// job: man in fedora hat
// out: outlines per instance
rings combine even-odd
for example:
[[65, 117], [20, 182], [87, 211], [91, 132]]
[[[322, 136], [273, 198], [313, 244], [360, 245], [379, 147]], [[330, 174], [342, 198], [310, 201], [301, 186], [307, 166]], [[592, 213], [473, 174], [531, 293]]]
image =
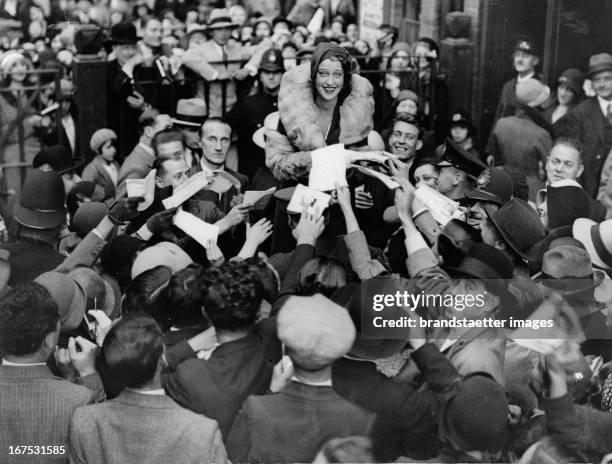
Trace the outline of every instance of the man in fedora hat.
[[187, 149], [185, 153], [188, 165], [191, 167], [198, 163], [201, 157], [200, 130], [202, 125], [206, 119], [207, 113], [206, 103], [200, 98], [193, 98], [189, 99], [180, 99], [177, 103], [175, 116], [173, 119], [173, 126], [178, 129], [184, 136]]
[[265, 152], [253, 143], [252, 138], [255, 131], [262, 127], [265, 119], [268, 114], [278, 111], [277, 103], [281, 77], [285, 70], [281, 51], [274, 49], [268, 49], [263, 55], [260, 63], [258, 76], [260, 84], [258, 92], [238, 102], [227, 115], [226, 119], [236, 132], [238, 139], [237, 147], [238, 151], [238, 171], [252, 179], [257, 171], [265, 166]]
[[106, 71], [107, 119], [109, 128], [115, 131], [118, 135], [119, 146], [118, 151], [118, 158], [122, 161], [138, 142], [138, 133], [132, 129], [137, 126], [138, 118], [144, 109], [150, 106], [145, 100], [143, 95], [134, 85], [134, 68], [142, 62], [142, 57], [138, 52], [137, 44], [138, 40], [135, 26], [131, 23], [125, 22], [112, 25], [110, 37], [106, 42], [112, 46], [114, 59], [107, 62]]
[[582, 349], [583, 354], [603, 354], [608, 362], [612, 355], [612, 329], [606, 325], [606, 318], [595, 299], [594, 291], [602, 282], [605, 276], [601, 271], [594, 273], [591, 259], [589, 254], [582, 244], [573, 238], [562, 238], [552, 242], [547, 252], [543, 254], [542, 270], [537, 280], [544, 296], [556, 293], [562, 296], [575, 312], [582, 326], [586, 340], [583, 344]]
[[[437, 455], [439, 448], [437, 436], [438, 415], [442, 408], [444, 394], [459, 378], [457, 370], [433, 343], [427, 343], [424, 329], [417, 324], [415, 328], [405, 329], [376, 329], [368, 322], [384, 313], [391, 319], [401, 314], [413, 316], [398, 305], [376, 312], [371, 304], [363, 304], [378, 294], [394, 294], [405, 289], [400, 282], [387, 276], [364, 280], [359, 284], [351, 283], [337, 290], [332, 297], [333, 301], [347, 308], [357, 332], [355, 340], [347, 355], [337, 360], [332, 367], [332, 385], [335, 391], [351, 402], [377, 414], [377, 419], [369, 435], [372, 439], [376, 458], [380, 462], [393, 462], [400, 456], [431, 458]], [[422, 384], [426, 383], [431, 388], [421, 388], [417, 385], [400, 379], [402, 368], [412, 361], [422, 376]], [[379, 330], [376, 339], [372, 330]]]
[[[210, 83], [206, 94], [204, 85], [199, 85], [197, 95], [207, 103], [209, 116], [222, 116], [232, 109], [237, 100], [235, 80], [240, 81], [257, 74], [257, 67], [263, 53], [267, 47], [265, 41], [255, 47], [253, 55], [238, 42], [231, 40], [231, 31], [240, 26], [232, 21], [227, 9], [213, 9], [210, 15], [206, 30], [211, 33], [212, 38], [204, 43], [200, 44], [192, 41], [183, 56], [183, 64]], [[241, 61], [248, 61], [247, 65], [241, 66]]]
[[596, 96], [587, 99], [576, 105], [568, 115], [566, 128], [561, 135], [575, 138], [581, 142], [584, 147], [583, 154], [584, 170], [581, 175], [580, 180], [586, 191], [593, 199], [597, 196], [601, 178], [602, 170], [612, 148], [612, 55], [605, 53], [592, 55], [589, 61], [589, 70], [587, 76], [591, 80]]

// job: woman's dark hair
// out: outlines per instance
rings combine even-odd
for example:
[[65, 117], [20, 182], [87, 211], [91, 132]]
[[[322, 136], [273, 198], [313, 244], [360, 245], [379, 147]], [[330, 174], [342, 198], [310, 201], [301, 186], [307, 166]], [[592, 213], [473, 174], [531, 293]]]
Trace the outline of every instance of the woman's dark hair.
[[102, 361], [108, 369], [110, 376], [126, 387], [138, 387], [153, 379], [163, 352], [163, 337], [161, 329], [151, 316], [138, 311], [124, 316], [113, 326], [105, 337], [102, 349]]
[[39, 350], [45, 337], [56, 329], [59, 318], [58, 306], [46, 289], [38, 283], [30, 282], [11, 289], [0, 298], [0, 352], [16, 356], [30, 355]]
[[170, 325], [179, 328], [193, 327], [204, 324], [205, 319], [202, 311], [203, 307], [204, 291], [202, 284], [202, 275], [204, 271], [204, 267], [196, 263], [192, 263], [185, 268], [177, 272], [170, 278], [168, 286], [161, 292], [159, 303], [160, 310], [166, 315]]
[[269, 265], [265, 259], [257, 256], [244, 260], [249, 266], [253, 274], [257, 276], [261, 282], [263, 291], [262, 298], [271, 304], [275, 301], [279, 293], [280, 285], [278, 273]]
[[168, 266], [159, 265], [140, 274], [133, 279], [126, 289], [122, 306], [122, 314], [138, 311], [151, 315], [160, 325], [165, 332], [169, 327], [169, 322], [159, 305], [160, 300], [159, 296], [165, 285], [168, 284], [172, 275], [172, 271]]
[[314, 84], [319, 67], [322, 62], [328, 59], [340, 62], [344, 73], [343, 86], [338, 97], [338, 105], [341, 105], [345, 98], [350, 94], [352, 87], [352, 76], [354, 68], [354, 62], [349, 53], [343, 48], [335, 44], [327, 42], [323, 42], [316, 47], [311, 58], [311, 76], [313, 92], [316, 96], [316, 88]]
[[298, 294], [304, 296], [308, 296], [320, 293], [329, 298], [339, 288], [345, 285], [349, 281], [347, 272], [341, 261], [333, 258], [323, 257], [318, 257], [310, 260], [304, 264], [298, 275]]
[[211, 267], [204, 272], [202, 281], [206, 291], [204, 299], [204, 307], [205, 313], [212, 324], [217, 329], [233, 331], [248, 329], [253, 326], [257, 319], [263, 292], [261, 281], [252, 272], [250, 267], [247, 263], [229, 262], [217, 267]]

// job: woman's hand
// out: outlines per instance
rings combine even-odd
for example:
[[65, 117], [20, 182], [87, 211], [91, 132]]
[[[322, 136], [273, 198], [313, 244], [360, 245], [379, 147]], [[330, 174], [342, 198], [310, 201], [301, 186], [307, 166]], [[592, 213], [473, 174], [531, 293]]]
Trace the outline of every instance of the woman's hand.
[[323, 231], [325, 227], [324, 217], [322, 215], [316, 218], [314, 214], [308, 212], [308, 208], [305, 207], [301, 215], [299, 223], [293, 231], [293, 236], [296, 238], [297, 244], [308, 244], [313, 246]]
[[257, 246], [261, 245], [273, 232], [273, 224], [265, 218], [263, 218], [251, 226], [247, 222], [246, 227], [246, 241], [251, 242]]
[[222, 252], [214, 240], [208, 240], [205, 247], [207, 258], [212, 265], [218, 266], [222, 264], [225, 260]]
[[405, 163], [394, 157], [389, 157], [388, 159], [389, 161], [387, 165], [389, 166], [392, 176], [396, 177], [400, 177], [407, 180], [409, 179], [409, 173], [410, 167]]
[[336, 181], [335, 186], [335, 196], [337, 199], [337, 201], [343, 209], [350, 208], [351, 206], [351, 198], [350, 191], [348, 186], [340, 186]]
[[395, 175], [394, 180], [400, 184], [400, 188], [397, 188], [395, 192], [395, 203], [398, 215], [402, 223], [412, 223], [412, 206], [414, 195], [414, 188], [407, 179]]

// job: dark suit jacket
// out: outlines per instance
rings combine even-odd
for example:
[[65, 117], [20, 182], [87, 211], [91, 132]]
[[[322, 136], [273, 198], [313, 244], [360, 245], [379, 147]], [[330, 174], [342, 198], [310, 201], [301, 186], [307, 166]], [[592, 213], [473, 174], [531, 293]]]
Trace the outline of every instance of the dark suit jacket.
[[10, 251], [9, 263], [11, 268], [11, 275], [8, 284], [13, 286], [31, 281], [41, 273], [52, 270], [58, 266], [64, 261], [65, 257], [55, 250], [52, 246], [40, 241], [36, 241], [25, 237], [21, 237], [16, 241], [2, 244], [0, 248]]
[[107, 118], [107, 127], [115, 131], [118, 136], [118, 152], [117, 159], [122, 161], [138, 142], [139, 137], [137, 129], [140, 111], [129, 106], [127, 102], [127, 97], [131, 95], [135, 89], [130, 79], [121, 69], [116, 59], [106, 63]]
[[280, 392], [263, 396], [252, 396], [247, 399], [235, 421], [227, 441], [228, 455], [233, 462], [312, 462], [318, 452], [329, 439], [342, 437], [367, 435], [374, 415], [358, 406], [349, 402], [336, 393], [331, 386], [314, 386], [292, 381]]
[[81, 407], [76, 410], [72, 419], [70, 438], [71, 463], [114, 463], [118, 464], [131, 463], [201, 463], [206, 462], [223, 463], [227, 462], [227, 457], [216, 422], [205, 417], [182, 408], [165, 395], [148, 395], [131, 391], [126, 389], [118, 397], [101, 404]]
[[586, 191], [593, 199], [597, 196], [600, 179], [603, 166], [612, 146], [606, 144], [604, 138], [604, 129], [607, 122], [602, 112], [596, 97], [592, 97], [578, 104], [567, 116], [565, 134], [558, 134], [568, 136], [580, 140], [584, 147], [583, 158], [584, 166], [584, 170], [580, 180]]
[[417, 389], [418, 385], [397, 382], [378, 373], [375, 363], [342, 358], [335, 362], [332, 369], [333, 388], [342, 396], [351, 402], [377, 414], [377, 419], [371, 434], [376, 457], [385, 462], [393, 461], [403, 454], [420, 458], [434, 457], [439, 450], [438, 433], [438, 418], [445, 398], [443, 393], [449, 390], [458, 379], [458, 374], [455, 368], [433, 344], [428, 343], [417, 350], [411, 355], [423, 376], [423, 383], [427, 384], [427, 389]]
[[[75, 408], [94, 402], [94, 392], [83, 386], [76, 385], [54, 375], [47, 366], [16, 367], [0, 365], [0, 438], [1, 454], [5, 463], [28, 462], [47, 463], [68, 462], [70, 421]], [[20, 456], [9, 456], [9, 447], [19, 445], [53, 445], [66, 447], [64, 455], [31, 456], [26, 460]]]
[[[81, 177], [83, 181], [90, 181], [95, 183], [104, 188], [106, 194], [106, 198], [114, 198], [116, 191], [116, 187], [110, 176], [104, 167], [105, 162], [100, 156], [96, 156], [84, 169]], [[117, 174], [119, 174], [119, 166], [116, 162], [114, 163], [117, 170]]]
[[168, 394], [183, 406], [218, 421], [223, 437], [227, 437], [235, 417], [245, 399], [251, 395], [263, 394], [269, 388], [273, 367], [281, 359], [281, 346], [276, 334], [276, 319], [267, 319], [258, 323], [251, 334], [243, 338], [222, 344], [215, 349], [209, 359], [190, 359], [178, 365], [175, 372], [163, 377], [164, 388]]
[[[226, 192], [220, 195], [219, 203], [219, 209], [226, 215], [231, 209], [231, 202], [234, 196], [245, 191], [248, 187], [249, 181], [248, 177], [233, 170], [226, 167], [223, 171], [233, 176], [240, 182], [240, 192], [236, 187], [232, 187]], [[190, 176], [196, 173], [202, 171], [201, 163], [197, 163], [190, 169]]]
[[42, 141], [44, 145], [49, 146], [60, 144], [66, 148], [71, 153], [73, 157], [85, 157], [86, 153], [82, 153], [79, 141], [79, 130], [76, 106], [73, 104], [73, 109], [71, 112], [75, 127], [75, 148], [73, 150], [68, 139], [68, 137], [60, 118], [57, 117], [53, 128], [43, 136]]
[[263, 149], [254, 144], [252, 137], [255, 131], [262, 126], [267, 115], [278, 110], [277, 100], [277, 96], [270, 95], [261, 90], [259, 92], [244, 99], [237, 102], [225, 118], [237, 135], [237, 145], [239, 162], [238, 167], [239, 172], [252, 179], [256, 173], [260, 168], [265, 167], [265, 154]]

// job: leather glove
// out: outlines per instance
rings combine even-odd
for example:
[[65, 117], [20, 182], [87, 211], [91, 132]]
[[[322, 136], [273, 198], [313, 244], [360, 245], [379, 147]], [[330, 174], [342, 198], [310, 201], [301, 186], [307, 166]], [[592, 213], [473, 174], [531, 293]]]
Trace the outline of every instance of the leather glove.
[[116, 201], [109, 207], [108, 216], [111, 221], [116, 225], [123, 225], [129, 221], [135, 219], [139, 213], [137, 209], [138, 204], [145, 201], [144, 197], [131, 197], [129, 198], [122, 198]]
[[172, 226], [172, 221], [175, 214], [178, 208], [171, 208], [166, 210], [159, 212], [155, 214], [148, 219], [146, 223], [148, 229], [155, 235], [159, 235], [170, 230]]

